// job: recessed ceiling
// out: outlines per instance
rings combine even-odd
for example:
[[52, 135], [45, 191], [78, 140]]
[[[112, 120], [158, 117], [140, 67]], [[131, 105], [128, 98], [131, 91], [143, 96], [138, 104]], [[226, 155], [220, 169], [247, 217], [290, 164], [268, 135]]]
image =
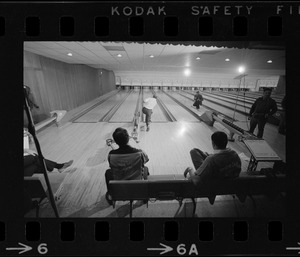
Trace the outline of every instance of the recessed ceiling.
[[[226, 46], [225, 40], [223, 48], [220, 42], [217, 42], [218, 47], [212, 46], [205, 46], [206, 42], [197, 42], [197, 44], [182, 42], [177, 42], [172, 45], [172, 42], [156, 43], [122, 42], [91, 42], [87, 41], [81, 42], [77, 41], [75, 42], [59, 41], [55, 42], [49, 41], [33, 42], [24, 42], [24, 50], [53, 59], [71, 64], [84, 64], [95, 68], [99, 68], [121, 72], [126, 71], [178, 72], [182, 72], [184, 68], [189, 67], [194, 74], [209, 73], [236, 73], [236, 69], [241, 65], [245, 66], [248, 74], [285, 75], [285, 52], [283, 48], [278, 46], [271, 48], [267, 45], [260, 42], [256, 43], [249, 41], [247, 45], [252, 49], [246, 48], [239, 49]], [[122, 58], [117, 57], [118, 54], [122, 54]], [[231, 61], [224, 61], [227, 57]], [[72, 56], [68, 56], [67, 53], [72, 53]], [[149, 55], [154, 55], [154, 58], [150, 58]], [[272, 63], [267, 63], [268, 60], [272, 60]], [[199, 60], [195, 59], [198, 57], [202, 58]]]

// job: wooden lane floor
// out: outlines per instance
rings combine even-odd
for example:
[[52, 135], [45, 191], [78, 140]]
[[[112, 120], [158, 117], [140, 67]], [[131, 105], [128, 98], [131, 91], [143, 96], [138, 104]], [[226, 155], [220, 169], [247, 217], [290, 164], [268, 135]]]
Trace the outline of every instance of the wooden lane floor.
[[[245, 120], [248, 118], [243, 115], [237, 112], [234, 114], [233, 110], [224, 106], [221, 106], [222, 101], [218, 100], [217, 100], [214, 102], [207, 101], [205, 97], [203, 101], [203, 106], [200, 107], [200, 110], [201, 114], [205, 111], [210, 110], [208, 109], [210, 108], [214, 110], [223, 114], [231, 118], [232, 119], [241, 120]], [[179, 99], [181, 99], [185, 98], [183, 101], [188, 104], [191, 105], [193, 104], [194, 100], [193, 101], [193, 97], [190, 93], [183, 91], [179, 91], [181, 92], [173, 92], [173, 96]], [[209, 108], [205, 108], [208, 107], [210, 107]]]
[[86, 122], [90, 123], [91, 122], [97, 122], [109, 111], [119, 102], [127, 96], [129, 92], [127, 91], [120, 91], [110, 97], [105, 101], [101, 104], [92, 109], [88, 112], [81, 116], [73, 122], [80, 122], [78, 123]]
[[[263, 96], [263, 92], [253, 95], [247, 94], [247, 92], [241, 92], [234, 94], [229, 92], [219, 91], [214, 91], [210, 92], [205, 92], [214, 95], [222, 95], [227, 97], [231, 99], [238, 99], [238, 101], [240, 101], [248, 103], [252, 105], [256, 99], [262, 96]], [[273, 98], [276, 102], [279, 109], [281, 108], [281, 102], [283, 98], [283, 97], [278, 98], [278, 95], [276, 98], [276, 95], [272, 94], [271, 93], [271, 98]]]
[[110, 122], [132, 122], [136, 107], [138, 98], [139, 96], [139, 91], [132, 91], [131, 93], [125, 100], [118, 109], [114, 115], [113, 115], [109, 121]]
[[159, 91], [157, 94], [159, 97], [163, 102], [168, 109], [173, 115], [176, 119], [177, 121], [194, 122], [199, 122], [199, 119], [198, 119], [178, 104], [166, 94], [162, 91]]

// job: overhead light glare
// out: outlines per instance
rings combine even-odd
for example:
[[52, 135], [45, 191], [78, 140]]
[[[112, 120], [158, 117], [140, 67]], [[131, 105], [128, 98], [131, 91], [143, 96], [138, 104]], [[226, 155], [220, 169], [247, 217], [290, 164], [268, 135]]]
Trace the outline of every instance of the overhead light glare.
[[231, 60], [228, 58], [226, 58], [225, 61], [228, 62]]
[[268, 60], [267, 63], [272, 63], [272, 60]]
[[185, 68], [184, 73], [185, 76], [189, 76], [191, 74], [191, 70], [190, 69], [186, 69]]
[[72, 56], [72, 53], [69, 53], [66, 55], [71, 56]]
[[240, 66], [238, 69], [239, 74], [240, 73], [244, 73], [245, 71], [245, 67], [244, 66]]
[[123, 56], [120, 54], [118, 54], [117, 57], [121, 58]]
[[154, 55], [150, 54], [152, 55], [149, 55], [150, 58], [154, 58]]
[[200, 57], [197, 57], [196, 60], [200, 60]]

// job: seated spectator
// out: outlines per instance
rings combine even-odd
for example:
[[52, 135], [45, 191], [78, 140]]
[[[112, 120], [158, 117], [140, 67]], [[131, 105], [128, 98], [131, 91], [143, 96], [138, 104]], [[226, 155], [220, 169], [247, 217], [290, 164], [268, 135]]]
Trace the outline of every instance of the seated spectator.
[[117, 128], [113, 134], [113, 138], [115, 142], [119, 147], [118, 149], [109, 151], [108, 160], [111, 169], [106, 170], [105, 176], [107, 189], [106, 199], [111, 206], [112, 202], [110, 194], [109, 181], [112, 180], [134, 180], [147, 179], [149, 173], [148, 169], [144, 164], [149, 161], [149, 159], [146, 153], [140, 149], [132, 148], [128, 143], [130, 138], [128, 133], [126, 129], [121, 128]]
[[188, 167], [184, 172], [185, 178], [189, 173], [189, 177], [196, 186], [203, 185], [208, 186], [213, 185], [213, 183], [219, 180], [238, 177], [241, 171], [241, 161], [237, 153], [233, 150], [229, 148], [226, 148], [228, 141], [227, 134], [221, 131], [218, 131], [213, 133], [211, 137], [214, 154], [209, 154], [195, 148], [190, 151], [191, 158], [196, 170], [195, 172], [193, 168]]
[[[36, 173], [43, 173], [43, 170], [38, 156], [37, 153], [29, 149], [24, 149], [24, 176], [31, 176]], [[45, 160], [46, 169], [50, 172], [52, 172], [55, 168], [58, 169], [58, 172], [62, 172], [67, 168], [72, 165], [73, 161], [73, 160], [68, 161], [70, 162], [62, 163], [57, 163], [53, 161], [46, 159]]]

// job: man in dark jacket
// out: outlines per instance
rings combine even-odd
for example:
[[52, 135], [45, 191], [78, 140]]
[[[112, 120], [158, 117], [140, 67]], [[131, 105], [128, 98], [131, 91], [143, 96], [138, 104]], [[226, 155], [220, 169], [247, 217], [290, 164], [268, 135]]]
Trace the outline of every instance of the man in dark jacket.
[[119, 149], [111, 150], [108, 155], [108, 160], [110, 169], [106, 170], [105, 177], [107, 189], [107, 192], [105, 196], [108, 203], [112, 206], [112, 202], [110, 192], [110, 187], [109, 180], [136, 180], [147, 179], [149, 173], [148, 168], [144, 164], [149, 161], [147, 154], [142, 150], [131, 147], [128, 143], [130, 138], [128, 133], [126, 129], [120, 127], [115, 130], [113, 134], [113, 138], [115, 142], [119, 147]]
[[195, 106], [198, 111], [200, 109], [200, 105], [202, 105], [203, 98], [199, 91], [197, 91], [195, 96], [194, 97], [194, 102], [193, 106]]
[[268, 117], [276, 113], [277, 111], [277, 105], [275, 100], [270, 97], [272, 89], [270, 88], [264, 88], [263, 96], [258, 98], [254, 103], [251, 108], [250, 111], [250, 128], [249, 133], [253, 133], [257, 125], [258, 125], [258, 131], [257, 136], [258, 138], [262, 138], [264, 130], [265, 125], [267, 121]]

